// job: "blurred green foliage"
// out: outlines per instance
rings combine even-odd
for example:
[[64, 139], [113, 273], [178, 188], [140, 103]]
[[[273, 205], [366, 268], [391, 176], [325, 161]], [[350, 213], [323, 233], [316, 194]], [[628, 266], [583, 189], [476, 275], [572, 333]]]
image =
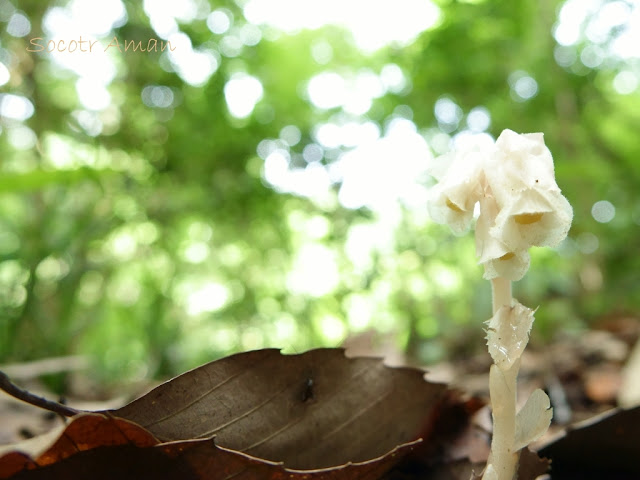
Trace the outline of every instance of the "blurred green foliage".
[[[319, 139], [320, 125], [374, 125], [384, 137], [397, 119], [412, 123], [427, 145], [424, 163], [449, 149], [453, 137], [475, 129], [496, 136], [506, 127], [519, 132], [542, 131], [555, 159], [557, 180], [576, 212], [570, 237], [558, 250], [534, 250], [529, 274], [515, 286], [515, 294], [524, 304], [538, 306], [535, 340], [582, 329], [606, 315], [637, 314], [639, 308], [640, 142], [639, 60], [636, 42], [627, 56], [620, 44], [632, 27], [623, 20], [611, 20], [611, 9], [640, 11], [637, 3], [618, 1], [591, 3], [528, 0], [520, 2], [438, 0], [439, 18], [412, 42], [392, 43], [374, 51], [358, 49], [352, 32], [336, 24], [284, 33], [266, 24], [254, 25], [245, 17], [248, 1], [187, 1], [192, 13], [172, 16], [174, 33], [183, 32], [201, 56], [182, 67], [179, 58], [190, 50], [181, 42], [175, 52], [111, 51], [99, 60], [113, 65], [102, 84], [85, 69], [94, 53], [28, 52], [31, 38], [51, 39], [53, 26], [83, 1], [1, 0], [0, 5], [0, 308], [0, 363], [76, 353], [91, 354], [105, 380], [168, 376], [235, 351], [273, 346], [290, 352], [339, 344], [346, 336], [372, 328], [389, 336], [417, 362], [430, 362], [482, 346], [482, 321], [489, 317], [489, 287], [476, 263], [472, 236], [457, 238], [428, 219], [424, 202], [403, 202], [403, 183], [378, 178], [379, 201], [345, 206], [338, 165], [357, 144], [328, 145]], [[342, 105], [314, 105], [309, 92], [312, 77], [329, 71], [351, 81], [360, 75], [385, 85], [359, 113]], [[115, 37], [144, 42], [165, 38], [148, 2], [113, 1], [127, 12], [97, 37], [104, 47]], [[228, 87], [233, 79], [257, 78], [263, 91], [244, 119], [230, 112]], [[265, 159], [275, 152], [285, 159], [285, 170], [298, 174], [287, 188], [270, 179]], [[384, 158], [391, 172], [411, 149], [410, 145]], [[59, 30], [69, 42], [90, 27], [76, 20], [75, 29]], [[408, 180], [428, 188], [432, 180], [422, 174]], [[360, 182], [371, 182], [370, 168], [364, 163]], [[106, 91], [107, 103], [95, 104]], [[301, 189], [310, 178], [310, 194]], [[410, 10], [398, 15], [410, 21]], [[567, 41], [572, 24], [577, 33]]]

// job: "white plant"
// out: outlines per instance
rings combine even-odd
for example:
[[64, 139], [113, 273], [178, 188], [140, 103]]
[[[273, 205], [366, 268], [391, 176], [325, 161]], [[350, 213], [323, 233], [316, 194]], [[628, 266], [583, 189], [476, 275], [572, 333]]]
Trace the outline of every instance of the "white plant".
[[528, 251], [531, 246], [556, 246], [567, 236], [573, 216], [572, 208], [556, 184], [552, 155], [545, 145], [542, 133], [520, 134], [505, 129], [494, 143], [468, 143], [436, 160], [431, 173], [439, 182], [432, 190], [428, 209], [435, 222], [448, 224], [455, 234], [462, 234], [471, 228], [475, 207], [479, 202], [479, 214], [475, 227], [476, 249], [480, 264], [484, 265], [484, 278], [492, 282], [493, 317], [487, 321], [487, 345], [494, 363], [490, 370], [490, 392], [493, 421], [493, 435], [490, 454], [483, 480], [511, 480], [516, 478], [520, 450], [541, 436], [548, 428], [552, 415], [549, 398], [542, 390], [535, 390], [521, 410], [516, 414], [516, 384], [521, 356], [527, 344], [535, 313], [512, 298], [511, 282], [520, 280], [528, 269], [531, 260]]

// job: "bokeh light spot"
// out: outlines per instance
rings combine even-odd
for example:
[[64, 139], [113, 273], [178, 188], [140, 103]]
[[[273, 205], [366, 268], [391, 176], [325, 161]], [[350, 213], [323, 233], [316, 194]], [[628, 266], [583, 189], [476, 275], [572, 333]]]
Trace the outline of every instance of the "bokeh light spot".
[[615, 216], [615, 207], [611, 202], [604, 200], [593, 203], [595, 204], [592, 207], [591, 213], [593, 217], [597, 222], [602, 223], [607, 223], [611, 221]]
[[17, 125], [6, 130], [9, 142], [16, 150], [28, 150], [36, 146], [37, 141], [37, 137], [34, 131], [23, 125]]
[[599, 245], [599, 241], [597, 236], [592, 233], [588, 232], [582, 232], [577, 236], [576, 241], [579, 250], [584, 254], [589, 254], [594, 253], [598, 249]]
[[105, 85], [93, 81], [85, 77], [80, 77], [76, 83], [76, 90], [80, 101], [84, 107], [90, 110], [98, 111], [106, 109], [111, 104], [111, 96]]
[[301, 247], [296, 256], [293, 268], [288, 276], [287, 283], [289, 289], [293, 292], [307, 294], [314, 297], [319, 297], [328, 294], [336, 288], [339, 282], [339, 273], [335, 254], [332, 250], [321, 244], [306, 244]]
[[225, 56], [229, 58], [234, 58], [239, 56], [242, 52], [244, 46], [243, 42], [241, 38], [237, 36], [232, 34], [227, 34], [220, 42], [220, 52]]
[[402, 69], [398, 65], [391, 63], [393, 64], [387, 64], [381, 69], [380, 78], [385, 89], [393, 93], [400, 93], [404, 91], [407, 86], [408, 81]]
[[613, 86], [616, 91], [620, 94], [625, 95], [633, 93], [638, 87], [639, 83], [638, 75], [631, 71], [627, 70], [618, 73], [615, 77], [613, 81]]
[[280, 137], [287, 145], [291, 146], [295, 146], [300, 142], [301, 138], [301, 132], [299, 128], [294, 125], [289, 125], [282, 128], [280, 132]]
[[456, 129], [463, 115], [462, 110], [457, 104], [447, 97], [441, 97], [435, 102], [434, 109], [434, 113], [441, 129], [446, 132], [450, 132]]
[[308, 85], [307, 90], [310, 101], [317, 107], [321, 109], [331, 109], [343, 105], [347, 97], [347, 90], [345, 80], [339, 74], [331, 72], [324, 72], [311, 78]]
[[303, 150], [303, 156], [304, 160], [308, 163], [320, 162], [323, 158], [324, 154], [324, 151], [321, 146], [315, 143], [312, 143], [305, 146]]
[[194, 316], [206, 312], [216, 311], [222, 308], [227, 304], [231, 297], [231, 292], [225, 285], [215, 282], [209, 282], [193, 290], [187, 294], [186, 301], [186, 310], [189, 315]]
[[171, 106], [174, 100], [174, 95], [172, 89], [165, 86], [149, 85], [142, 90], [141, 96], [144, 104], [150, 107], [165, 108]]
[[595, 45], [587, 45], [582, 51], [580, 55], [580, 60], [586, 67], [594, 69], [601, 65], [604, 59], [605, 54], [599, 46]]
[[0, 94], [0, 115], [9, 119], [20, 121], [26, 120], [32, 116], [35, 110], [33, 105], [30, 100], [20, 95], [6, 94]]
[[470, 130], [475, 133], [479, 133], [487, 130], [491, 123], [491, 118], [488, 110], [484, 107], [476, 107], [471, 110], [467, 116], [467, 124]]
[[206, 23], [211, 32], [217, 34], [223, 34], [229, 30], [232, 24], [233, 16], [231, 12], [226, 9], [217, 9], [210, 13], [207, 19]]
[[15, 12], [11, 17], [7, 25], [6, 29], [7, 33], [15, 37], [24, 37], [30, 33], [31, 29], [31, 24], [27, 16], [19, 12]]
[[226, 102], [229, 110], [232, 115], [237, 118], [246, 118], [252, 113], [257, 103], [263, 97], [263, 89], [262, 85], [258, 79], [252, 76], [243, 73], [239, 73], [232, 76], [225, 86], [224, 91]]
[[316, 40], [311, 46], [311, 54], [314, 60], [319, 64], [324, 65], [331, 61], [333, 57], [333, 50], [330, 44], [323, 40]]
[[440, 9], [429, 0], [396, 0], [392, 6], [384, 2], [371, 2], [367, 0], [352, 0], [345, 2], [338, 0], [327, 0], [323, 2], [305, 2], [297, 0], [249, 0], [244, 3], [244, 15], [247, 20], [256, 25], [268, 25], [289, 33], [295, 33], [303, 29], [318, 29], [327, 24], [340, 25], [350, 31], [357, 47], [366, 52], [372, 52], [388, 45], [404, 46], [409, 44], [422, 32], [436, 25], [440, 18]]
[[261, 41], [262, 37], [262, 33], [259, 27], [251, 24], [246, 24], [241, 27], [239, 32], [240, 38], [244, 45], [249, 46], [255, 46]]
[[520, 102], [528, 100], [534, 97], [538, 92], [538, 82], [526, 72], [522, 71], [516, 71], [509, 76], [509, 83], [511, 87], [512, 98], [515, 100]]
[[4, 63], [0, 63], [0, 86], [4, 85], [9, 81], [10, 77], [10, 73], [6, 66], [5, 67]]

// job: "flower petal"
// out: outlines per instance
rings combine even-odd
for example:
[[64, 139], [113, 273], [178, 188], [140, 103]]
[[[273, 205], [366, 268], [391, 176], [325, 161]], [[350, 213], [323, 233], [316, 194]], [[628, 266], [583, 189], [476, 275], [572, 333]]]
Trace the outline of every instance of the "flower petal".
[[461, 150], [451, 152], [436, 159], [430, 170], [430, 174], [436, 177], [440, 182], [431, 189], [428, 205], [429, 212], [433, 220], [438, 223], [448, 224], [455, 233], [462, 234], [469, 229], [473, 216], [474, 207], [482, 192], [483, 171], [482, 166], [485, 161], [485, 152], [479, 150], [477, 146], [471, 145]]
[[565, 238], [570, 228], [573, 215], [572, 208], [556, 184], [552, 155], [545, 145], [542, 133], [524, 134], [520, 135], [510, 130], [504, 130], [496, 142], [496, 151], [485, 168], [485, 177], [489, 188], [496, 199], [500, 211], [491, 230], [490, 234], [505, 244], [508, 249], [514, 251], [526, 249], [532, 246], [556, 246]]
[[445, 185], [439, 184], [431, 188], [428, 204], [428, 210], [431, 217], [436, 223], [445, 224], [449, 225], [453, 232], [459, 235], [464, 233], [469, 230], [473, 216], [473, 204], [470, 208], [466, 206], [464, 201], [460, 201], [461, 196], [457, 190], [465, 187], [451, 188], [445, 192]]
[[519, 193], [512, 203], [502, 209], [496, 218], [495, 224], [490, 231], [491, 235], [502, 240], [509, 250], [527, 249], [531, 246], [556, 246], [565, 238], [570, 228], [573, 215], [571, 207], [566, 198], [556, 191], [547, 191], [535, 189], [528, 189]]
[[512, 281], [520, 280], [529, 268], [530, 258], [526, 249], [512, 249], [503, 241], [502, 237], [491, 234], [495, 229], [495, 221], [499, 211], [497, 203], [488, 191], [480, 201], [481, 207], [481, 212], [476, 225], [476, 253], [479, 258], [479, 263], [485, 267], [484, 278], [489, 280], [498, 277], [504, 277]]
[[498, 202], [501, 206], [509, 203], [515, 193], [528, 188], [540, 188], [559, 191], [555, 181], [553, 160], [550, 152], [544, 143], [543, 133], [519, 134], [510, 130], [504, 130], [496, 141], [494, 154], [485, 169], [487, 180]]
[[510, 252], [499, 258], [486, 261], [483, 264], [485, 271], [482, 277], [489, 280], [499, 277], [503, 277], [511, 281], [517, 281], [523, 278], [530, 266], [530, 255], [526, 250], [515, 252]]

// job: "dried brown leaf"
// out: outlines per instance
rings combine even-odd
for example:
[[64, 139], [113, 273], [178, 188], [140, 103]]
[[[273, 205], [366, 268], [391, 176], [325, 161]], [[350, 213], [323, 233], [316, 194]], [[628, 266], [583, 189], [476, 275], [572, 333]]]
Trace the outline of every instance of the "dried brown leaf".
[[446, 386], [426, 382], [420, 369], [386, 367], [378, 358], [346, 358], [342, 349], [317, 349], [298, 355], [283, 355], [277, 350], [268, 349], [238, 354], [202, 366], [173, 379], [128, 405], [109, 413], [141, 425], [163, 441], [171, 441], [215, 437], [218, 445], [271, 461], [283, 462], [286, 467], [304, 470], [326, 468], [353, 462], [364, 462], [381, 456], [398, 446], [428, 434], [447, 393]]
[[538, 450], [542, 456], [550, 458], [552, 462], [551, 474], [554, 480], [571, 479], [635, 479], [640, 478], [640, 420], [640, 406], [629, 410], [616, 409], [567, 429], [567, 433]]
[[540, 476], [548, 473], [551, 462], [546, 458], [543, 458], [528, 448], [524, 448], [521, 452], [520, 455], [518, 471], [518, 480], [534, 480]]
[[83, 480], [89, 478], [93, 480], [112, 479], [125, 480], [147, 478], [158, 480], [221, 480], [232, 478], [241, 478], [246, 480], [377, 480], [414, 446], [416, 442], [400, 446], [383, 456], [363, 463], [342, 465], [334, 468], [311, 471], [296, 471], [287, 469], [279, 463], [266, 461], [216, 446], [212, 439], [192, 440], [159, 444], [147, 431], [127, 421], [98, 414], [86, 414], [77, 417], [72, 421], [58, 441], [44, 454], [36, 460], [18, 452], [12, 452], [0, 458], [0, 478], [16, 480]]
[[81, 452], [92, 450], [99, 447], [108, 447], [125, 446], [141, 448], [155, 445], [159, 442], [147, 431], [129, 421], [105, 415], [88, 413], [76, 416], [72, 422], [67, 426], [54, 444], [34, 460], [26, 454], [19, 452], [10, 452], [0, 458], [0, 479], [8, 478], [20, 471], [27, 471], [58, 463]]
[[[440, 385], [425, 382], [422, 370], [407, 368], [391, 368], [374, 358], [345, 358], [343, 350], [323, 349], [286, 357], [275, 350], [265, 350], [235, 355], [193, 370], [162, 385], [143, 397], [119, 410], [76, 416], [53, 445], [35, 460], [24, 454], [13, 452], [0, 458], [0, 478], [23, 479], [131, 479], [135, 478], [213, 480], [241, 477], [248, 480], [372, 480], [390, 478], [428, 478], [435, 473], [433, 460], [442, 462], [453, 438], [468, 425], [469, 416], [480, 407], [473, 401], [462, 402], [457, 394]], [[215, 444], [214, 438], [226, 442], [224, 448]]]

